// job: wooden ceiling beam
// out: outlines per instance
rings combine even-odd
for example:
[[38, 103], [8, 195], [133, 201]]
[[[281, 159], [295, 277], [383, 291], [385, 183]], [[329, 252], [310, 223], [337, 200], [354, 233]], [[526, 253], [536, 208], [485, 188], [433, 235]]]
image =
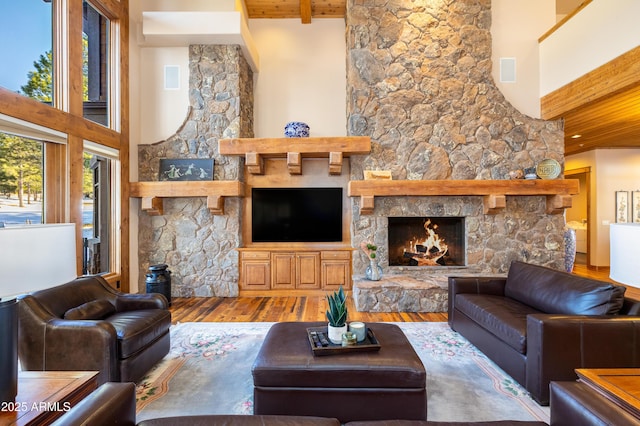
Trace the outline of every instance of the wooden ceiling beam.
[[300, 12], [301, 22], [304, 24], [310, 24], [312, 19], [312, 13], [311, 0], [300, 0]]
[[342, 18], [345, 16], [346, 4], [346, 0], [245, 0], [248, 17], [252, 19], [295, 19], [300, 18], [303, 23], [310, 23], [312, 18]]

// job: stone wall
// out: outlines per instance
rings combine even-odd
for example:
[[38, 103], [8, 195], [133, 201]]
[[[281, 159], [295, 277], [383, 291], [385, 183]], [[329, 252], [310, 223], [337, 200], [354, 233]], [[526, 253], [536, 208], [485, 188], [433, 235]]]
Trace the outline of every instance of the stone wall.
[[[522, 115], [506, 101], [494, 84], [491, 74], [491, 0], [435, 0], [424, 2], [405, 0], [387, 0], [375, 1], [347, 0], [347, 107], [349, 135], [370, 135], [372, 140], [372, 155], [351, 157], [351, 180], [363, 179], [363, 170], [390, 170], [394, 179], [507, 179], [509, 171], [533, 166], [547, 157], [564, 162], [564, 143], [561, 123], [538, 120]], [[507, 197], [507, 209], [496, 215], [484, 215], [480, 197], [376, 197], [374, 214], [365, 216], [359, 214], [358, 199], [353, 197], [352, 245], [357, 248], [362, 241], [372, 241], [379, 246], [380, 265], [388, 272], [408, 273], [406, 267], [401, 271], [389, 269], [385, 251], [387, 216], [466, 216], [468, 271], [506, 272], [512, 259], [517, 259], [558, 268], [563, 266], [564, 251], [562, 235], [564, 226], [563, 215], [546, 215], [544, 197]], [[451, 268], [414, 268], [411, 274], [451, 273]], [[354, 272], [363, 271], [367, 264], [366, 256], [354, 257]]]
[[[243, 167], [239, 158], [218, 155], [218, 138], [253, 137], [253, 74], [238, 46], [215, 45], [195, 45], [189, 47], [190, 110], [181, 128], [167, 140], [139, 147], [139, 175], [141, 181], [158, 181], [159, 159], [164, 158], [214, 158], [214, 180], [243, 180]], [[206, 207], [206, 198], [164, 198], [164, 214], [160, 216], [148, 216], [145, 212], [140, 212], [139, 231], [140, 286], [144, 289], [144, 281], [148, 266], [152, 264], [167, 263], [172, 273], [172, 295], [182, 297], [201, 296], [238, 296], [238, 255], [236, 248], [241, 246], [241, 199], [232, 197], [225, 197], [224, 215], [212, 215]]]

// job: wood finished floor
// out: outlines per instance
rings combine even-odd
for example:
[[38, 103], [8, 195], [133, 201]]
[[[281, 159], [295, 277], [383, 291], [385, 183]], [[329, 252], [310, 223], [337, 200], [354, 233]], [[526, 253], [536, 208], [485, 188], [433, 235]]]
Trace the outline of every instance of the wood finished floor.
[[[270, 297], [204, 298], [173, 298], [171, 309], [173, 322], [271, 322], [294, 321], [325, 321], [326, 302], [323, 296], [302, 296], [301, 297], [285, 296]], [[373, 313], [356, 311], [351, 297], [348, 297], [349, 321], [382, 322], [439, 322], [447, 320], [447, 313]], [[610, 282], [608, 268], [588, 268], [584, 265], [576, 265], [574, 271], [576, 275], [584, 276]], [[628, 287], [627, 295], [634, 298], [640, 299], [640, 289]]]

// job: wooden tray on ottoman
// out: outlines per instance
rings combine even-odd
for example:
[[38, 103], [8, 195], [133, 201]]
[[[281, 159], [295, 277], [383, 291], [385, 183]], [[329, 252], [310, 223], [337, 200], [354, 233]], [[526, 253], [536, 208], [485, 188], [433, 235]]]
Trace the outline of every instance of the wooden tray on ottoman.
[[[381, 346], [374, 334], [372, 330], [368, 327], [366, 329], [365, 339], [361, 342], [357, 343], [354, 345], [344, 346], [328, 341], [328, 330], [326, 326], [324, 327], [315, 327], [307, 328], [307, 334], [312, 351], [315, 356], [320, 356], [353, 353], [364, 352], [379, 351]], [[329, 344], [326, 346], [316, 347], [312, 334], [318, 332], [323, 333]]]

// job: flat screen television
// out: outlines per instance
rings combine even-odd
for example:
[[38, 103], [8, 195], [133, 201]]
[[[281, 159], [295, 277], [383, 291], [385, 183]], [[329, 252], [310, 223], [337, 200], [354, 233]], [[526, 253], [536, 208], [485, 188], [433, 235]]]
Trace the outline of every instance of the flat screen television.
[[252, 242], [342, 242], [342, 188], [252, 188]]

